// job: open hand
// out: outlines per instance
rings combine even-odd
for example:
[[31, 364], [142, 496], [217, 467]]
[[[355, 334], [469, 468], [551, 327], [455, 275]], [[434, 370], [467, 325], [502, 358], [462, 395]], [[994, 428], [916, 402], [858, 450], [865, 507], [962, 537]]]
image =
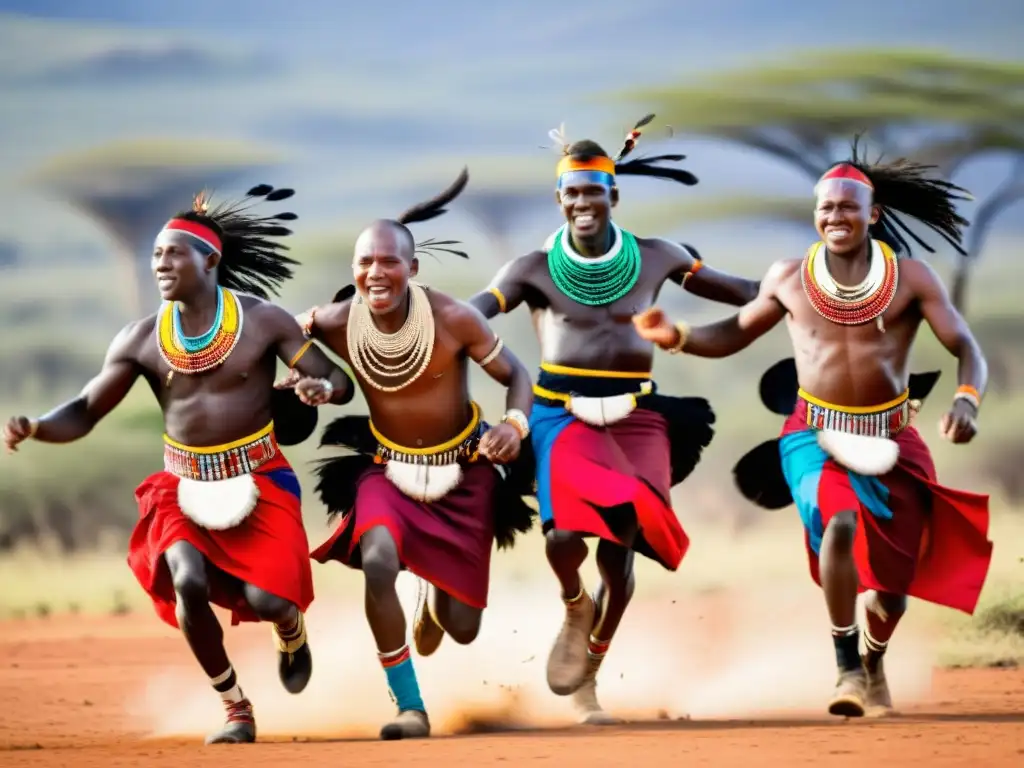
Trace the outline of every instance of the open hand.
[[678, 330], [668, 319], [663, 310], [657, 307], [652, 307], [645, 311], [633, 316], [632, 320], [637, 333], [645, 340], [653, 343], [664, 349], [671, 349], [679, 340]]
[[3, 442], [8, 453], [15, 453], [19, 444], [32, 437], [34, 431], [32, 420], [27, 417], [21, 416], [17, 416], [10, 419], [4, 427], [3, 432]]
[[274, 389], [294, 389], [298, 383], [303, 379], [302, 375], [295, 369], [289, 369], [288, 373], [285, 376], [274, 383]]
[[515, 460], [519, 456], [521, 445], [520, 431], [514, 426], [508, 423], [501, 423], [490, 428], [481, 438], [478, 448], [480, 454], [495, 464], [505, 464]]
[[300, 401], [307, 405], [314, 406], [318, 406], [323, 405], [329, 402], [333, 394], [333, 386], [329, 380], [306, 377], [300, 379], [295, 386], [295, 391]]
[[965, 399], [957, 398], [950, 409], [940, 420], [939, 429], [944, 438], [955, 444], [962, 444], [970, 442], [977, 433], [977, 412], [972, 404]]

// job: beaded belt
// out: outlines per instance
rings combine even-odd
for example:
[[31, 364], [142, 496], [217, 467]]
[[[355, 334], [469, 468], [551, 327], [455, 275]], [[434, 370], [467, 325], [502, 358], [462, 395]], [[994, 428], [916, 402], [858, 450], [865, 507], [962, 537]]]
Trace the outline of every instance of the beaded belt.
[[200, 481], [211, 481], [222, 480], [252, 473], [277, 455], [278, 449], [272, 423], [259, 432], [228, 444], [206, 447], [191, 447], [178, 443], [164, 434], [164, 466], [166, 471], [183, 478]]
[[845, 407], [827, 403], [800, 389], [798, 395], [806, 404], [806, 424], [815, 429], [824, 429], [865, 436], [887, 438], [900, 432], [909, 424], [910, 414], [910, 403], [907, 392], [890, 402], [871, 407]]
[[417, 465], [440, 466], [454, 464], [463, 459], [473, 460], [484, 426], [480, 418], [480, 408], [476, 403], [471, 401], [472, 415], [469, 425], [452, 439], [439, 445], [422, 448], [409, 448], [395, 443], [382, 435], [370, 421], [370, 429], [379, 444], [374, 459], [375, 463], [383, 464], [393, 460]]

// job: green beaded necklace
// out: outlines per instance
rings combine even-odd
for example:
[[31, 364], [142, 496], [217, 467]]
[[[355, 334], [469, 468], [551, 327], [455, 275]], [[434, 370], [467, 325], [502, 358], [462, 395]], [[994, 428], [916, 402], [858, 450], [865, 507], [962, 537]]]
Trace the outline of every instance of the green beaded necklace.
[[549, 272], [556, 287], [564, 294], [578, 303], [591, 306], [610, 304], [628, 293], [636, 284], [640, 274], [641, 266], [640, 251], [634, 235], [611, 223], [618, 247], [610, 255], [597, 259], [581, 259], [567, 253], [572, 248], [568, 241], [568, 225], [564, 225], [553, 237], [548, 253]]

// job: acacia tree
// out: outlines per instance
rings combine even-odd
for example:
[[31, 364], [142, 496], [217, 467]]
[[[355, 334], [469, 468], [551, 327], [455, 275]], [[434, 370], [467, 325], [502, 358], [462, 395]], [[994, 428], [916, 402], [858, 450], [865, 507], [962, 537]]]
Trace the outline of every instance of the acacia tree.
[[[958, 260], [951, 290], [954, 302], [963, 312], [970, 268], [981, 253], [992, 224], [1003, 211], [1024, 198], [1024, 64], [976, 60], [928, 50], [862, 49], [806, 53], [789, 61], [728, 72], [694, 84], [684, 83], [631, 91], [619, 97], [653, 111], [677, 131], [726, 140], [765, 153], [801, 171], [814, 180], [836, 159], [841, 157], [852, 136], [862, 133], [889, 157], [905, 157], [937, 166], [941, 173], [951, 179], [964, 164], [983, 155], [998, 154], [1008, 159], [1004, 178], [975, 207], [965, 243], [966, 257]], [[701, 201], [695, 211], [707, 216], [727, 217], [732, 212], [754, 212], [749, 200]], [[760, 214], [792, 220], [801, 206], [808, 221], [806, 200], [773, 200]]]

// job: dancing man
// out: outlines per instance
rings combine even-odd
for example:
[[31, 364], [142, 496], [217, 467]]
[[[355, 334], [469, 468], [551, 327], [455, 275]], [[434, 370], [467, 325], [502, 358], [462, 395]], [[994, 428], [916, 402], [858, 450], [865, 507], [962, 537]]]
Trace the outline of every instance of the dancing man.
[[[366, 614], [398, 713], [381, 731], [381, 739], [427, 737], [431, 730], [406, 638], [406, 621], [395, 589], [398, 572], [405, 568], [431, 585], [433, 600], [424, 592], [413, 637], [418, 651], [425, 656], [434, 651], [446, 633], [462, 645], [474, 641], [487, 600], [492, 542], [508, 546], [516, 530], [529, 530], [533, 512], [493, 465], [514, 462], [529, 431], [528, 418], [532, 401], [531, 382], [527, 371], [473, 307], [411, 280], [418, 275], [417, 253], [437, 249], [465, 256], [448, 241], [416, 242], [407, 225], [437, 217], [465, 186], [469, 177], [465, 170], [447, 191], [392, 220], [377, 220], [359, 235], [352, 260], [357, 294], [311, 310], [303, 320], [308, 336], [319, 340], [350, 365], [369, 406], [369, 417], [342, 418], [327, 427], [321, 444], [345, 446], [355, 454], [327, 460], [321, 465], [318, 489], [330, 513], [344, 515], [333, 535], [311, 555], [321, 564], [333, 559], [364, 572]], [[473, 361], [508, 390], [506, 411], [501, 423], [488, 428], [468, 390], [468, 359]], [[317, 383], [302, 378], [296, 386], [315, 392]]]
[[[690, 172], [657, 163], [683, 159], [671, 154], [624, 162], [653, 114], [636, 124], [615, 159], [589, 139], [568, 145], [561, 130], [551, 131], [562, 155], [556, 170], [556, 197], [566, 220], [541, 249], [510, 262], [472, 302], [488, 319], [525, 303], [532, 313], [543, 352], [530, 426], [537, 463], [537, 498], [546, 536], [547, 557], [560, 583], [566, 612], [564, 623], [547, 662], [548, 685], [557, 695], [571, 695], [583, 721], [595, 724], [616, 722], [600, 709], [596, 696], [596, 674], [634, 590], [633, 553], [638, 552], [675, 571], [689, 546], [687, 538], [671, 506], [670, 489], [692, 471], [712, 437], [713, 412], [705, 399], [659, 396], [650, 377], [654, 346], [637, 338], [630, 325], [631, 316], [652, 305], [665, 282], [672, 281], [700, 296], [740, 306], [756, 294], [757, 283], [727, 276], [706, 267], [692, 248], [658, 239], [637, 237], [614, 224], [610, 213], [620, 197], [616, 177], [630, 174], [668, 179], [690, 186], [698, 182]], [[578, 571], [587, 556], [586, 536], [598, 536], [597, 561], [602, 580], [593, 597], [585, 590]]]
[[[787, 484], [805, 527], [812, 576], [824, 591], [840, 675], [828, 711], [839, 716], [885, 715], [893, 709], [882, 661], [890, 639], [906, 607], [906, 595], [973, 614], [991, 559], [987, 497], [938, 486], [931, 454], [910, 419], [916, 409], [910, 398], [909, 351], [923, 319], [958, 362], [958, 387], [949, 410], [941, 419], [940, 432], [953, 443], [967, 443], [976, 435], [976, 421], [987, 378], [986, 360], [962, 317], [951, 304], [942, 282], [925, 262], [910, 259], [906, 234], [931, 253], [932, 249], [909, 230], [897, 214], [914, 217], [960, 250], [961, 232], [967, 222], [955, 212], [954, 200], [968, 199], [961, 187], [927, 176], [928, 167], [901, 160], [887, 165], [867, 165], [854, 146], [853, 159], [830, 168], [817, 183], [815, 221], [820, 238], [801, 259], [779, 261], [768, 270], [757, 298], [728, 320], [696, 328], [670, 323], [656, 307], [634, 319], [641, 337], [671, 351], [707, 357], [724, 357], [740, 351], [785, 318], [793, 344], [799, 389], [796, 406], [783, 427], [776, 462], [753, 462], [738, 480], [749, 497], [758, 497], [757, 485], [776, 498], [780, 482]], [[861, 657], [856, 612], [857, 590], [866, 590], [865, 656]]]
[[139, 377], [144, 377], [160, 404], [164, 419], [164, 470], [147, 478], [135, 492], [141, 516], [130, 537], [128, 564], [165, 623], [180, 629], [228, 711], [224, 728], [206, 739], [208, 744], [254, 742], [256, 731], [252, 705], [244, 694], [223, 645], [223, 631], [209, 603], [231, 610], [233, 621], [272, 621], [282, 683], [292, 694], [304, 690], [313, 668], [302, 615], [314, 597], [297, 478], [275, 440], [273, 403], [281, 399], [272, 386], [278, 358], [320, 383], [314, 390], [297, 392], [306, 404], [345, 403], [355, 394], [350, 379], [304, 338], [290, 313], [266, 300], [291, 273], [294, 262], [275, 238], [291, 233], [278, 221], [294, 220], [294, 213], [259, 218], [247, 212], [252, 200], [284, 200], [294, 192], [262, 185], [249, 191], [247, 200], [210, 210], [204, 194], [196, 197], [192, 209], [172, 217], [155, 241], [152, 266], [163, 304], [155, 314], [126, 326], [112, 342], [100, 373], [75, 398], [39, 418], [14, 417], [5, 425], [4, 442], [10, 451], [29, 438], [48, 443], [67, 443], [84, 437], [122, 401]]

